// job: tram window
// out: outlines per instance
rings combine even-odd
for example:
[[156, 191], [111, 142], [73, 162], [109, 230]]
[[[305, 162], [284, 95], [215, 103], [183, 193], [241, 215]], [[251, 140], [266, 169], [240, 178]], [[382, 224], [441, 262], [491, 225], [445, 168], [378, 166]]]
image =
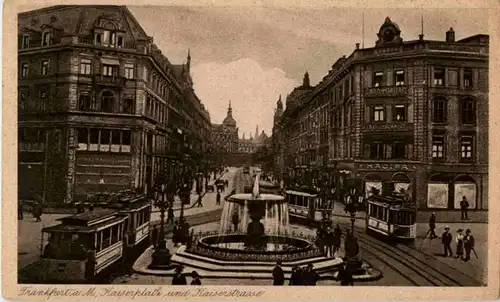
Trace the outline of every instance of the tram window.
[[111, 242], [112, 244], [118, 242], [119, 238], [118, 240], [118, 229], [119, 225], [116, 225], [111, 228]]
[[102, 249], [104, 249], [110, 246], [111, 244], [111, 231], [108, 227], [108, 229], [104, 229], [102, 232]]

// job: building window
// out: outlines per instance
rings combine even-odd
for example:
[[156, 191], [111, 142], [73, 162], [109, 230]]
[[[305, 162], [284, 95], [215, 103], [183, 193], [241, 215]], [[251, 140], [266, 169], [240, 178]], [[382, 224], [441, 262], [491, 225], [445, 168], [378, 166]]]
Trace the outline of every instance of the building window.
[[22, 38], [22, 49], [26, 49], [30, 47], [30, 36], [28, 35], [23, 35]]
[[103, 64], [103, 68], [102, 68], [104, 77], [105, 76], [109, 76], [110, 77], [114, 76], [115, 72], [115, 66], [113, 65], [109, 65]]
[[400, 86], [405, 85], [405, 79], [404, 70], [396, 70], [395, 75], [395, 84], [396, 86]]
[[86, 75], [90, 75], [91, 73], [92, 60], [90, 59], [81, 59], [80, 62], [80, 73]]
[[444, 137], [439, 136], [435, 136], [433, 137], [432, 150], [432, 158], [435, 159], [440, 160], [444, 158]]
[[105, 91], [102, 93], [101, 100], [101, 108], [103, 112], [114, 112], [114, 102], [115, 98], [113, 93], [109, 91]]
[[98, 44], [104, 46], [108, 46], [113, 47], [115, 46], [116, 38], [116, 33], [112, 32], [108, 31], [110, 30], [106, 30], [101, 33], [96, 33], [96, 44]]
[[41, 75], [46, 75], [48, 74], [49, 66], [49, 60], [42, 60], [41, 63]]
[[374, 87], [378, 87], [382, 86], [383, 79], [384, 73], [382, 72], [375, 72], [373, 81], [373, 85]]
[[404, 105], [395, 105], [394, 108], [394, 121], [405, 121], [407, 120], [406, 111], [406, 106]]
[[462, 137], [460, 140], [460, 156], [461, 160], [472, 160], [473, 148], [473, 138], [471, 137]]
[[119, 36], [117, 40], [117, 46], [119, 47], [123, 47], [124, 45], [123, 41], [124, 41], [123, 37], [121, 36]]
[[465, 88], [469, 88], [473, 87], [473, 74], [471, 69], [465, 69], [464, 72], [464, 86]]
[[439, 123], [443, 123], [447, 121], [447, 101], [444, 99], [438, 99], [433, 101], [433, 122]]
[[82, 111], [86, 111], [91, 109], [91, 99], [89, 93], [85, 92], [83, 93], [81, 93], [79, 97], [79, 104], [78, 109]]
[[25, 62], [24, 61], [21, 65], [21, 74], [20, 74], [23, 79], [28, 77], [29, 69], [29, 63]]
[[392, 158], [397, 159], [401, 159], [405, 158], [406, 152], [406, 145], [403, 141], [399, 141], [395, 140], [392, 146]]
[[437, 86], [443, 86], [444, 84], [445, 72], [443, 68], [435, 68], [434, 71], [434, 85]]
[[50, 45], [51, 37], [51, 32], [49, 31], [45, 31], [44, 33], [43, 31], [42, 40], [42, 46], [46, 46]]
[[465, 124], [474, 124], [475, 122], [475, 104], [474, 100], [470, 99], [467, 99], [462, 101], [461, 106], [461, 113], [462, 123]]
[[124, 100], [123, 107], [123, 111], [124, 113], [133, 114], [134, 112], [133, 103], [133, 99], [129, 98], [125, 99]]
[[370, 153], [369, 155], [370, 159], [382, 159], [383, 157], [383, 146], [382, 142], [380, 142], [376, 141], [378, 142], [372, 142], [370, 145]]
[[134, 77], [134, 64], [125, 64], [125, 77], [128, 79], [133, 79]]
[[383, 121], [385, 120], [384, 113], [384, 106], [380, 105], [376, 106], [374, 106], [373, 109], [372, 121]]
[[38, 106], [37, 110], [45, 110], [46, 106], [47, 92], [45, 89], [41, 89], [40, 91], [39, 89], [39, 97]]
[[29, 109], [28, 99], [29, 97], [29, 93], [26, 91], [22, 91], [24, 92], [20, 92], [19, 96], [20, 98], [19, 103], [20, 101], [19, 107], [21, 111], [25, 111]]

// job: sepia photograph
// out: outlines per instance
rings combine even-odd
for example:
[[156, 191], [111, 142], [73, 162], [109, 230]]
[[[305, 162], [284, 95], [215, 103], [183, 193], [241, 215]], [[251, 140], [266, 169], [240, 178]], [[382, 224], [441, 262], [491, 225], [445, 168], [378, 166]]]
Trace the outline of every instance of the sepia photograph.
[[119, 4], [53, 5], [33, 2], [17, 7], [17, 56], [9, 81], [14, 90], [9, 113], [16, 122], [9, 134], [15, 137], [10, 160], [4, 150], [4, 163], [16, 159], [17, 177], [3, 170], [3, 176], [18, 180], [8, 204], [17, 209], [17, 231], [10, 235], [15, 244], [9, 259], [17, 269], [18, 295], [39, 296], [37, 285], [184, 286], [204, 297], [202, 286], [290, 286], [407, 287], [488, 287], [488, 280], [491, 238], [489, 151], [490, 21], [491, 7], [437, 8], [320, 6], [236, 6]]

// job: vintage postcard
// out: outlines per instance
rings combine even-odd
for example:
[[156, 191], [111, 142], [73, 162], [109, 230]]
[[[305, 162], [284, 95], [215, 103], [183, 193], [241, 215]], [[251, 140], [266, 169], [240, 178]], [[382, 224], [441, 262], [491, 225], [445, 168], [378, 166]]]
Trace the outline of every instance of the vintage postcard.
[[493, 101], [498, 90], [498, 3], [489, 2], [460, 3], [446, 0], [417, 3], [410, 1], [292, 1], [115, 1], [111, 2], [11, 1], [4, 5], [3, 42], [3, 134], [2, 273], [4, 298], [26, 300], [94, 300], [229, 299], [238, 300], [375, 299], [460, 300], [497, 299], [499, 294], [499, 232], [498, 141], [499, 106]]

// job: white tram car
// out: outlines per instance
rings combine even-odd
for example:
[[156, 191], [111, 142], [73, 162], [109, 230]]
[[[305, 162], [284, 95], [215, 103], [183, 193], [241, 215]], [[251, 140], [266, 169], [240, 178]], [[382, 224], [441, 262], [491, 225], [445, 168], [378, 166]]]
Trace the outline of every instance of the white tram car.
[[322, 221], [324, 217], [324, 213], [331, 213], [332, 209], [331, 207], [333, 204], [327, 202], [323, 203], [321, 198], [317, 194], [310, 192], [291, 190], [286, 190], [285, 193], [286, 200], [288, 203], [289, 211], [289, 215], [301, 219], [306, 219], [309, 221]]
[[366, 226], [367, 232], [373, 231], [388, 237], [414, 240], [416, 237], [416, 207], [409, 205], [407, 205], [403, 199], [387, 196], [383, 196], [371, 195], [367, 201], [367, 207]]

